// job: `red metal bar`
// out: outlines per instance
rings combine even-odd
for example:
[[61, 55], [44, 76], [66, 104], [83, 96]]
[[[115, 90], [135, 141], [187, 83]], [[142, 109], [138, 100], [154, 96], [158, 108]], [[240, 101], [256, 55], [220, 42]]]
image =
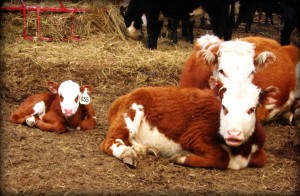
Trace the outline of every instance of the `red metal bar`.
[[[64, 7], [62, 0], [58, 0], [60, 6], [59, 8], [51, 7], [30, 6], [26, 6], [23, 0], [20, 0], [21, 6], [7, 6], [0, 8], [0, 10], [7, 11], [22, 11], [23, 15], [23, 38], [27, 40], [34, 40], [38, 39], [44, 41], [52, 41], [55, 39], [41, 36], [40, 27], [40, 13], [48, 12], [63, 13], [80, 13], [89, 12], [89, 10], [87, 9], [73, 8], [68, 8]], [[32, 12], [32, 11], [36, 12], [37, 16], [37, 27], [36, 36], [27, 36], [27, 11]], [[71, 30], [71, 34], [70, 38], [64, 38], [61, 40], [67, 41], [71, 39], [72, 40], [77, 40], [81, 39], [77, 37], [75, 35], [75, 30], [74, 15], [72, 15]]]
[[61, 8], [65, 8], [61, 0], [58, 0]]
[[39, 37], [40, 37], [40, 7], [37, 7], [36, 13], [37, 15], [37, 31], [36, 36]]
[[[27, 17], [26, 13], [26, 9], [22, 9], [23, 13], [23, 38], [25, 39], [27, 36], [27, 20], [26, 15]], [[23, 6], [22, 6], [23, 8], [25, 7]]]
[[39, 7], [40, 11], [41, 12], [54, 12], [71, 13], [80, 13], [91, 12], [87, 9], [81, 8], [61, 8], [47, 7], [31, 6], [6, 6], [8, 7], [4, 7], [0, 8], [0, 10], [7, 11], [22, 11], [24, 8], [25, 7], [26, 11], [36, 11]]

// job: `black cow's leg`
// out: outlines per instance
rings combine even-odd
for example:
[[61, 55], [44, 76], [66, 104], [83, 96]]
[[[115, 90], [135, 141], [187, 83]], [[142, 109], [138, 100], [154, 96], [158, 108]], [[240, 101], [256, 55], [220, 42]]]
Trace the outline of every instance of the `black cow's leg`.
[[212, 17], [210, 17], [211, 25], [212, 29], [214, 34], [220, 38], [224, 37], [223, 36], [223, 33], [221, 29], [221, 21], [216, 18]]
[[182, 21], [181, 25], [182, 23], [182, 33], [181, 34], [183, 38], [187, 38], [188, 34], [188, 22], [186, 21]]
[[205, 28], [206, 24], [205, 22], [206, 20], [204, 16], [203, 15], [200, 19], [200, 26], [199, 27], [203, 29]]
[[285, 22], [283, 28], [281, 32], [281, 36], [280, 39], [281, 45], [286, 45], [290, 44], [290, 36], [292, 32], [295, 27], [290, 23], [286, 21]]
[[147, 47], [150, 49], [156, 49], [157, 47], [157, 39], [155, 35], [156, 35], [155, 30], [156, 26], [155, 28], [156, 24], [154, 23], [148, 23], [147, 26], [147, 36], [148, 34], [147, 43]]
[[148, 36], [147, 43], [147, 47], [150, 49], [157, 49], [157, 44], [158, 38], [160, 34], [161, 29], [163, 25], [163, 21], [159, 21], [157, 22], [148, 22], [147, 25], [147, 32]]
[[179, 25], [179, 20], [175, 19], [177, 20], [173, 19], [172, 22], [172, 32], [171, 39], [176, 45], [178, 42], [177, 30]]
[[187, 38], [188, 41], [193, 44], [194, 42], [193, 30], [195, 23], [195, 21], [188, 21], [187, 24], [188, 33]]

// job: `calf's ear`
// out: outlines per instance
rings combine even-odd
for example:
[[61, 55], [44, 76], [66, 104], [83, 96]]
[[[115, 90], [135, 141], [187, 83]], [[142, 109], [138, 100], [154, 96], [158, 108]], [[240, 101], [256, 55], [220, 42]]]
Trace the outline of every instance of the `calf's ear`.
[[262, 52], [256, 56], [254, 62], [256, 69], [256, 71], [258, 71], [264, 68], [270, 64], [274, 63], [276, 61], [276, 57], [274, 53], [267, 51], [263, 51], [265, 52]]
[[274, 97], [275, 95], [279, 93], [280, 90], [277, 87], [271, 86], [261, 91], [259, 97], [259, 103], [264, 105], [269, 104], [275, 103], [277, 101]]
[[199, 50], [196, 54], [196, 58], [199, 59], [199, 58], [202, 59], [203, 62], [209, 65], [215, 65], [217, 62], [217, 54], [209, 50]]
[[83, 85], [80, 87], [80, 91], [83, 93], [85, 89], [87, 89], [87, 93], [90, 94], [92, 93], [93, 89], [94, 88], [90, 85]]
[[48, 89], [51, 93], [57, 93], [58, 92], [59, 84], [53, 81], [48, 81], [47, 80], [46, 85]]

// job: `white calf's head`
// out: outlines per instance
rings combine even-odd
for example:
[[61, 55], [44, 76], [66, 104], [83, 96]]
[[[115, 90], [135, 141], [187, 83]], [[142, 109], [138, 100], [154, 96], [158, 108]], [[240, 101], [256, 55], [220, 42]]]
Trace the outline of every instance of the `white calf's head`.
[[[223, 82], [224, 78], [235, 81], [239, 81], [241, 82], [245, 80], [251, 82], [253, 79], [255, 71], [262, 69], [269, 63], [273, 63], [276, 59], [275, 55], [271, 52], [267, 51], [262, 52], [259, 54], [255, 54], [255, 44], [246, 41], [242, 41], [237, 39], [238, 40], [226, 41], [221, 43], [218, 50], [217, 55], [217, 67], [214, 71], [213, 75], [217, 78]], [[212, 58], [213, 54], [207, 55], [209, 54], [205, 55]], [[208, 58], [207, 60], [213, 61]]]
[[58, 89], [58, 93], [60, 98], [60, 102], [62, 113], [67, 117], [73, 116], [76, 112], [79, 106], [79, 99], [81, 94], [79, 85], [76, 83], [70, 80], [63, 82]]
[[220, 128], [219, 132], [225, 140], [227, 145], [232, 146], [238, 146], [244, 143], [253, 133], [255, 129], [256, 117], [255, 111], [257, 106], [258, 106], [260, 93], [261, 91], [258, 87], [249, 82], [237, 82], [227, 81], [221, 89], [220, 88], [219, 94], [222, 100], [222, 107], [220, 115]]
[[236, 81], [241, 81], [245, 80], [252, 81], [253, 79], [253, 74], [255, 70], [254, 60], [255, 52], [255, 44], [244, 41], [235, 40], [233, 41], [228, 41], [221, 43], [219, 48], [218, 55], [218, 64], [217, 68], [214, 73], [215, 77], [220, 79], [221, 81], [225, 78]]
[[59, 97], [61, 109], [62, 112], [65, 117], [70, 117], [74, 115], [77, 111], [80, 103], [79, 102], [80, 98], [82, 95], [85, 89], [86, 89], [89, 94], [92, 90], [92, 87], [88, 85], [81, 86], [81, 87], [76, 83], [70, 80], [69, 80], [62, 82], [60, 85], [54, 82], [50, 81], [47, 83], [48, 87], [49, 90], [53, 93], [57, 93]]

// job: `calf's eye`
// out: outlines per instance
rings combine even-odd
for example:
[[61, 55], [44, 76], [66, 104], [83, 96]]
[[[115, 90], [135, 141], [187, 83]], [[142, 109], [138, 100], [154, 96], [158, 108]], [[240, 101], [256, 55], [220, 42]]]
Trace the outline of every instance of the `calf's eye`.
[[77, 103], [78, 102], [79, 96], [76, 96], [77, 97], [73, 100]]
[[63, 102], [64, 98], [60, 93], [59, 98], [61, 102]]
[[252, 71], [248, 77], [249, 79], [254, 73], [254, 71]]
[[222, 106], [222, 107], [224, 115], [226, 115], [228, 112], [227, 108], [223, 105]]
[[219, 73], [225, 77], [226, 76], [224, 71], [221, 69], [220, 68]]
[[246, 112], [249, 114], [249, 115], [253, 113], [255, 111], [255, 107], [251, 108]]

